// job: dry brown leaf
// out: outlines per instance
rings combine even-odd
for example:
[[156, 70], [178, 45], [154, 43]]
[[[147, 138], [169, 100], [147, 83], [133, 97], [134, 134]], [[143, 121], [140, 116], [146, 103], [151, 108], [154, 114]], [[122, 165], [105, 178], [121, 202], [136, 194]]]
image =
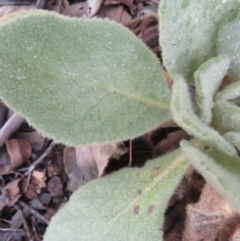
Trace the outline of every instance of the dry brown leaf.
[[76, 157], [77, 163], [80, 169], [81, 170], [88, 175], [93, 178], [99, 177], [103, 175], [105, 169], [108, 164], [110, 158], [119, 159], [121, 155], [122, 155], [128, 151], [128, 150], [127, 146], [126, 148], [123, 142], [115, 142], [113, 143], [100, 144], [92, 145], [88, 145], [80, 146], [76, 147]]
[[100, 8], [102, 4], [103, 0], [87, 0], [88, 8], [88, 12], [90, 17], [92, 17], [97, 13]]
[[11, 170], [11, 165], [0, 165], [0, 175], [4, 175], [10, 172]]
[[77, 148], [71, 147], [66, 147], [64, 151], [64, 158], [65, 172], [67, 173], [69, 180], [68, 185], [68, 189], [72, 191], [76, 190], [87, 182], [93, 179], [103, 175], [105, 168], [107, 165], [110, 158], [119, 159], [121, 155], [127, 152], [127, 148], [123, 144], [121, 141], [116, 143], [111, 143], [100, 145], [92, 145], [78, 146]]
[[2, 193], [0, 196], [0, 211], [2, 211], [9, 202], [9, 198], [7, 197], [5, 193]]
[[16, 179], [9, 183], [4, 187], [2, 191], [7, 193], [7, 195], [10, 199], [14, 197], [19, 194], [20, 189], [19, 188], [18, 184], [20, 180], [20, 178], [19, 178], [17, 179]]
[[10, 172], [11, 170], [11, 165], [10, 158], [9, 154], [8, 154], [6, 149], [4, 145], [3, 147], [0, 148], [0, 175], [4, 175]]
[[204, 188], [199, 202], [195, 204], [189, 204], [187, 207], [187, 216], [185, 230], [183, 236], [183, 241], [214, 241], [216, 240], [220, 241], [224, 241], [228, 240], [230, 233], [235, 226], [240, 220], [240, 214], [236, 213], [220, 195], [207, 183]]
[[[40, 171], [36, 170], [33, 171], [32, 174], [26, 193], [27, 198], [31, 200], [38, 197], [38, 195], [41, 191], [41, 189], [46, 187], [46, 182], [45, 184], [46, 178], [46, 173], [45, 175], [46, 169], [44, 169]], [[26, 185], [26, 179], [25, 178], [21, 184], [23, 191]]]
[[60, 166], [55, 163], [50, 163], [47, 167], [47, 175], [48, 177], [52, 177], [58, 175], [60, 175], [61, 171], [59, 168], [59, 167]]
[[3, 101], [0, 100], [0, 128], [3, 126], [6, 120], [8, 111], [8, 108]]
[[36, 131], [32, 132], [18, 132], [12, 135], [12, 138], [18, 139], [22, 139], [26, 140], [31, 143], [32, 147], [35, 153], [36, 152], [42, 151], [45, 144], [46, 138], [44, 138], [41, 134]]
[[52, 197], [57, 197], [62, 196], [63, 192], [63, 185], [61, 180], [60, 177], [56, 176], [52, 177], [48, 183], [47, 187], [49, 192], [50, 193]]
[[86, 2], [81, 2], [77, 3], [70, 5], [63, 10], [62, 13], [64, 15], [74, 17], [78, 17], [78, 18], [82, 17], [86, 17], [87, 15], [88, 6]]
[[23, 162], [30, 158], [32, 155], [32, 149], [31, 145], [28, 141], [24, 140], [14, 139], [9, 139], [11, 140], [7, 140], [6, 143], [7, 151], [10, 157], [11, 162], [11, 166], [13, 170], [17, 168], [23, 164]]
[[60, 6], [61, 8], [61, 0], [48, 0], [47, 3], [47, 10], [54, 11], [59, 13], [61, 9]]
[[21, 195], [19, 194], [20, 190], [18, 184], [20, 180], [20, 178], [12, 181], [5, 186], [3, 188], [1, 191], [2, 192], [0, 196], [0, 211], [2, 211], [5, 206], [11, 206], [19, 199]]
[[158, 24], [158, 15], [155, 13], [149, 13], [151, 14], [146, 14], [130, 21], [124, 25], [127, 27], [144, 42], [147, 46], [153, 50], [156, 48], [158, 50], [157, 54], [159, 54], [159, 49], [160, 51], [159, 44]]
[[54, 209], [50, 207], [50, 209], [49, 207], [44, 215], [47, 220], [49, 220], [55, 215], [57, 211]]
[[154, 156], [158, 156], [162, 154], [164, 154], [170, 152], [175, 149], [175, 148], [179, 146], [180, 141], [184, 139], [188, 139], [191, 137], [183, 130], [179, 130], [172, 132], [168, 133], [166, 138], [161, 141], [155, 146], [153, 150], [154, 154]]
[[200, 191], [202, 191], [203, 188], [206, 182], [200, 174], [191, 166], [187, 169], [187, 170], [185, 174], [185, 176], [189, 183], [195, 188]]
[[[0, 130], [0, 147], [2, 147], [11, 135], [18, 130], [21, 125], [25, 120], [24, 118], [19, 115], [15, 113], [13, 113], [8, 119], [5, 123], [3, 127]], [[11, 111], [8, 111], [8, 115], [10, 112]]]
[[238, 223], [238, 224], [233, 230], [230, 235], [229, 240], [230, 241], [239, 241], [240, 239], [240, 223]]
[[116, 15], [118, 15], [119, 7], [117, 6], [111, 5], [113, 6], [102, 6], [99, 11], [97, 15], [99, 17], [103, 18], [107, 18], [118, 22], [124, 25], [130, 21], [132, 20], [132, 18], [128, 13], [127, 11], [123, 9], [123, 10], [120, 17], [116, 18]]
[[[10, 224], [11, 222], [10, 229], [17, 229], [23, 224], [22, 211], [20, 210], [18, 210], [11, 219]], [[6, 241], [13, 240], [12, 238], [15, 232], [14, 231], [10, 231], [8, 232], [3, 232], [1, 237], [0, 235], [1, 240]]]
[[31, 200], [30, 205], [32, 208], [40, 211], [44, 211], [47, 210], [47, 206], [43, 205], [39, 199], [38, 198], [34, 198], [36, 199]]
[[24, 10], [36, 9], [36, 7], [34, 6], [19, 6], [13, 5], [15, 6], [11, 5], [4, 5], [6, 6], [1, 6], [0, 11], [0, 17], [1, 17], [5, 15], [15, 12], [18, 12]]
[[81, 171], [76, 162], [76, 151], [75, 147], [66, 147], [64, 150], [64, 161], [65, 171], [69, 179], [67, 187], [68, 189], [69, 190], [73, 192], [76, 190], [86, 182], [83, 178], [83, 175]]
[[34, 181], [37, 183], [38, 189], [37, 187], [37, 192], [40, 193], [40, 189], [44, 188], [45, 186], [46, 188], [46, 182], [45, 184], [46, 178], [45, 169], [44, 169], [40, 171], [34, 170], [32, 174], [32, 178], [36, 180]]

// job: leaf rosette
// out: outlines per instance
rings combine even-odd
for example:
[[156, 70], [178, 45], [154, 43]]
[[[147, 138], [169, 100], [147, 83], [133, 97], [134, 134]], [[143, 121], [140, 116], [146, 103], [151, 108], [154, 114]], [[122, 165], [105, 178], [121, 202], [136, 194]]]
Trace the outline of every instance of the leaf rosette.
[[[184, 141], [181, 142], [181, 148], [189, 161], [218, 192], [227, 199], [234, 209], [240, 212], [240, 196], [237, 189], [239, 182], [240, 159], [238, 155], [240, 139], [240, 131], [239, 127], [240, 119], [239, 96], [240, 98], [240, 73], [239, 69], [240, 59], [240, 16], [239, 9], [240, 5], [239, 1], [222, 1], [218, 0], [214, 1], [205, 0], [200, 2], [195, 0], [171, 1], [165, 0], [161, 2], [160, 14], [161, 22], [160, 30], [164, 64], [171, 75], [174, 82], [171, 103], [171, 112], [176, 123], [195, 138], [190, 142]], [[194, 101], [189, 91], [189, 83], [194, 83], [195, 89]], [[222, 82], [225, 76], [231, 83], [227, 85]]]

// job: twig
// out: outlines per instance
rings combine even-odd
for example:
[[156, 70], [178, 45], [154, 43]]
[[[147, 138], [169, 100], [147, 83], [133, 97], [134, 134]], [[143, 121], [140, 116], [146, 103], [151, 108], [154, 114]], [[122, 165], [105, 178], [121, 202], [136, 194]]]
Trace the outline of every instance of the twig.
[[63, 0], [63, 7], [66, 8], [70, 6], [69, 2], [67, 1], [69, 0]]
[[46, 2], [48, 1], [44, 0], [37, 0], [36, 3], [36, 8], [39, 9], [44, 9], [46, 5]]
[[17, 6], [28, 5], [26, 6], [31, 5], [31, 2], [25, 1], [27, 2], [21, 1], [22, 2], [16, 1], [8, 1], [4, 2], [0, 2], [0, 6], [9, 5], [19, 5]]
[[128, 167], [131, 167], [132, 165], [132, 141], [130, 138], [129, 143], [129, 160]]
[[34, 235], [36, 241], [41, 241], [41, 240], [38, 235], [35, 223], [34, 217], [32, 217], [31, 220], [33, 229]]
[[22, 123], [23, 123], [25, 119], [19, 115], [15, 113], [9, 118], [1, 129], [0, 132], [0, 147], [4, 144], [6, 140], [10, 137], [13, 132], [17, 131]]
[[63, 0], [59, 0], [58, 7], [58, 13], [61, 13], [62, 6], [63, 4]]
[[124, 8], [124, 7], [122, 4], [118, 6], [116, 13], [114, 17], [114, 19], [116, 22], [120, 22], [121, 20]]
[[238, 223], [232, 231], [229, 237], [229, 239], [232, 239], [237, 230], [240, 228], [240, 223]]
[[23, 202], [22, 201], [18, 201], [18, 202], [21, 206], [25, 208], [37, 218], [46, 224], [49, 225], [49, 220], [48, 220], [42, 215], [38, 212]]
[[8, 220], [0, 218], [0, 222], [1, 221], [11, 224], [12, 222]]
[[27, 191], [31, 175], [32, 172], [38, 164], [42, 162], [45, 158], [58, 143], [59, 142], [53, 141], [41, 156], [36, 160], [32, 163], [28, 169], [28, 170], [25, 174], [25, 176], [28, 176], [27, 179], [26, 185], [24, 191], [25, 192]]
[[22, 231], [22, 229], [18, 229], [6, 228], [0, 228], [0, 231], [6, 232], [9, 231], [15, 231], [13, 232], [18, 231]]
[[27, 236], [29, 240], [30, 241], [34, 241], [34, 240], [30, 232], [30, 230], [27, 222], [24, 216], [22, 211], [19, 209], [17, 205], [14, 205], [15, 209], [20, 212], [20, 214], [24, 227], [27, 234]]
[[2, 176], [0, 176], [0, 179], [3, 185], [4, 186], [5, 186], [5, 182]]

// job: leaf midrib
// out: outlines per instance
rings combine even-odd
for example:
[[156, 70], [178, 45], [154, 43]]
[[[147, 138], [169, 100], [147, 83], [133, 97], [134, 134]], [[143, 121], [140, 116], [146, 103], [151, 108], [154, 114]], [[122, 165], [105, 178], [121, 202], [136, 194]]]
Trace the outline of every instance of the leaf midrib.
[[160, 182], [165, 178], [177, 167], [187, 160], [182, 152], [179, 153], [181, 154], [177, 156], [171, 164], [167, 166], [163, 172], [159, 173], [159, 175], [154, 178], [142, 191], [141, 194], [137, 195], [132, 201], [129, 205], [128, 205], [111, 220], [110, 219], [110, 224], [102, 233], [99, 238], [95, 239], [95, 241], [99, 241], [103, 240], [105, 236], [109, 233], [111, 229], [119, 219], [133, 207], [140, 199], [148, 193]]

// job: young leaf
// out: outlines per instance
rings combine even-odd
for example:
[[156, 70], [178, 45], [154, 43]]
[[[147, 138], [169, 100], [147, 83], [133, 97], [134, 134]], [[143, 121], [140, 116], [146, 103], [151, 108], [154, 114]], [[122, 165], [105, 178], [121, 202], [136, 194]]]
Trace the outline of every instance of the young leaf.
[[222, 25], [218, 33], [218, 42], [217, 46], [219, 54], [226, 54], [230, 56], [231, 56], [231, 63], [230, 67], [229, 72], [230, 77], [235, 81], [239, 81], [240, 77], [240, 71], [239, 67], [240, 61], [240, 54], [239, 56], [240, 50], [240, 24], [239, 26], [240, 18], [239, 7], [238, 7], [228, 16]]
[[231, 156], [236, 156], [237, 154], [235, 148], [229, 143], [216, 131], [210, 127], [197, 116], [194, 112], [190, 98], [188, 90], [188, 86], [186, 82], [182, 76], [176, 75], [174, 78], [174, 84], [172, 89], [171, 110], [174, 121], [180, 126], [189, 134], [206, 143], [210, 146], [218, 149]]
[[142, 241], [148, 240], [155, 241], [161, 240], [162, 232], [160, 228], [163, 224], [165, 209], [168, 201], [176, 186], [180, 180], [188, 165], [182, 152], [179, 149], [155, 160], [149, 162], [142, 168], [137, 168], [131, 169], [127, 168], [99, 179], [90, 182], [79, 189], [72, 195], [69, 202], [53, 217], [44, 237], [44, 241], [71, 241], [75, 240], [82, 241], [111, 241], [115, 240]]
[[46, 135], [66, 144], [73, 145], [92, 143], [108, 142], [125, 139], [137, 136], [155, 127], [160, 123], [170, 118], [169, 104], [170, 95], [158, 60], [147, 48], [144, 44], [125, 28], [111, 21], [96, 19], [89, 20], [69, 18], [44, 11], [30, 11], [32, 12], [16, 15], [0, 24], [0, 97], [17, 112], [25, 117], [29, 123]]
[[210, 123], [212, 118], [212, 114], [211, 111], [214, 104], [213, 101], [213, 96], [217, 91], [218, 90], [223, 78], [225, 75], [228, 69], [230, 62], [230, 61], [229, 57], [225, 56], [219, 56], [210, 59], [202, 64], [199, 68], [194, 74], [197, 99], [197, 103], [200, 117], [204, 122], [208, 124]]
[[194, 168], [200, 172], [206, 180], [208, 182], [223, 196], [236, 211], [240, 212], [240, 203], [239, 182], [240, 164], [240, 160], [238, 156], [234, 158], [226, 155], [222, 151], [211, 149], [205, 152], [192, 145], [190, 142], [183, 140], [180, 144], [181, 148], [189, 162], [194, 166]]
[[238, 132], [227, 132], [224, 136], [226, 140], [234, 146], [239, 150], [240, 150], [240, 133]]
[[229, 102], [221, 100], [217, 100], [219, 101], [216, 101], [213, 109], [212, 110], [213, 117], [212, 126], [213, 126], [217, 129], [222, 132], [234, 131], [235, 132], [240, 132], [240, 124], [239, 126], [240, 120], [240, 108], [233, 102]]
[[232, 100], [236, 98], [240, 97], [240, 81], [236, 81], [238, 82], [232, 83], [228, 85], [222, 90], [216, 94], [214, 99], [219, 100], [223, 100], [227, 101], [228, 100]]
[[[217, 33], [220, 25], [226, 16], [239, 10], [240, 2], [235, 0], [221, 1], [223, 0], [201, 0], [201, 2], [198, 0], [163, 0], [159, 11], [160, 19], [161, 46], [162, 46], [164, 64], [170, 74], [180, 74], [184, 76], [187, 81], [193, 81], [193, 74], [206, 60], [219, 54], [229, 54], [227, 51], [217, 53], [216, 44]], [[225, 33], [222, 38], [226, 38], [226, 45], [228, 42], [227, 36]], [[240, 32], [235, 29], [234, 28], [235, 33]]]

